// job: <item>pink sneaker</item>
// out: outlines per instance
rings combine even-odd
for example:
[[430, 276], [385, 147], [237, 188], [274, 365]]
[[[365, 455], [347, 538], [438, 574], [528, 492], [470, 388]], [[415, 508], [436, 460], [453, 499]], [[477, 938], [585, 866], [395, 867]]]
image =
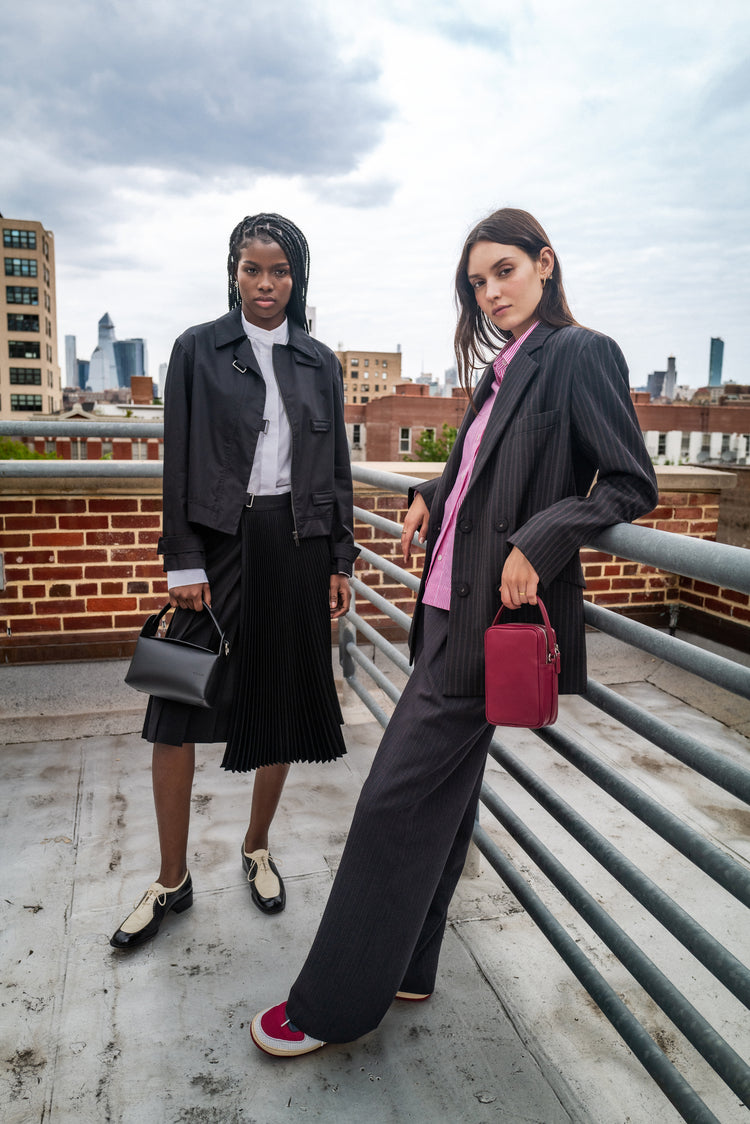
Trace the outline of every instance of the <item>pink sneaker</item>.
[[255, 1044], [263, 1051], [271, 1055], [285, 1057], [293, 1057], [311, 1052], [325, 1045], [325, 1042], [312, 1038], [301, 1031], [291, 1028], [286, 1012], [286, 1001], [274, 1007], [265, 1010], [256, 1015], [251, 1024], [251, 1035]]

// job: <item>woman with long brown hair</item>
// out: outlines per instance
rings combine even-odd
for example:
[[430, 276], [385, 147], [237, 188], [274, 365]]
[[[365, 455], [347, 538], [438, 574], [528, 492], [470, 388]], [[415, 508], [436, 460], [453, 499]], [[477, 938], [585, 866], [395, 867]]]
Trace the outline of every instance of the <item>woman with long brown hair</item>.
[[[424, 570], [410, 637], [414, 669], [387, 728], [359, 800], [340, 866], [313, 946], [286, 1002], [258, 1014], [251, 1025], [255, 1043], [269, 1053], [288, 1057], [359, 1037], [377, 1026], [393, 999], [424, 1000], [433, 992], [447, 910], [469, 846], [487, 751], [494, 730], [485, 717], [483, 635], [502, 604], [526, 620], [541, 593], [557, 634], [561, 655], [560, 692], [582, 692], [586, 681], [582, 574], [578, 549], [607, 526], [647, 514], [658, 500], [656, 482], [630, 398], [627, 366], [614, 341], [577, 325], [567, 305], [558, 258], [540, 224], [525, 211], [505, 208], [482, 220], [467, 237], [455, 276], [459, 318], [454, 345], [461, 378], [471, 400], [442, 477], [420, 486], [406, 515], [401, 541], [406, 561], [416, 532], [426, 544]], [[473, 370], [502, 345], [473, 388]]]

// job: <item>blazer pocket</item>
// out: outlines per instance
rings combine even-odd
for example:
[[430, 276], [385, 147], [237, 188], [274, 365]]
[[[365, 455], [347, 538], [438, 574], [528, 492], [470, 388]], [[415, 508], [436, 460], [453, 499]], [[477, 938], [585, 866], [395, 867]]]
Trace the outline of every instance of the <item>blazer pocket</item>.
[[310, 428], [314, 433], [331, 431], [331, 418], [325, 418], [323, 419], [310, 419]]
[[327, 491], [325, 492], [316, 492], [312, 493], [312, 500], [314, 505], [329, 505], [334, 503], [334, 491]]
[[553, 410], [536, 414], [526, 415], [518, 419], [513, 427], [511, 436], [515, 436], [519, 434], [542, 429], [555, 427], [558, 423], [559, 419], [559, 410]]

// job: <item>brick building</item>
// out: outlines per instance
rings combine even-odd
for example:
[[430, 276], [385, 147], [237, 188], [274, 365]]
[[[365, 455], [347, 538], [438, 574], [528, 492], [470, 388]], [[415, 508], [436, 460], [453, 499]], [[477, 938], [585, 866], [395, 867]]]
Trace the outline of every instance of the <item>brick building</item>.
[[636, 391], [634, 398], [637, 416], [652, 460], [657, 464], [706, 463], [732, 465], [750, 465], [750, 404], [739, 400], [725, 405], [659, 404], [644, 402]]
[[455, 388], [451, 397], [431, 397], [429, 386], [407, 381], [388, 396], [382, 396], [363, 405], [345, 405], [345, 418], [353, 462], [366, 460], [394, 462], [414, 453], [418, 439], [427, 429], [440, 436], [443, 424], [457, 428], [466, 410], [466, 397], [461, 389]]

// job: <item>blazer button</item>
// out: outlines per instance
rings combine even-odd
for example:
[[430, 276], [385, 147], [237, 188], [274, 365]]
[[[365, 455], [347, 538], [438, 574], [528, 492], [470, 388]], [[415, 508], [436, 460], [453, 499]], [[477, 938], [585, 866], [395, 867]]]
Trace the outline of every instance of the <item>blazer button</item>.
[[508, 521], [505, 519], [499, 519], [495, 521], [495, 527], [498, 532], [502, 532], [508, 530]]
[[463, 533], [470, 533], [473, 528], [473, 521], [469, 518], [464, 518], [459, 521], [458, 528]]
[[455, 586], [455, 590], [458, 596], [465, 597], [469, 594], [470, 590], [469, 584], [464, 582], [460, 582]]

